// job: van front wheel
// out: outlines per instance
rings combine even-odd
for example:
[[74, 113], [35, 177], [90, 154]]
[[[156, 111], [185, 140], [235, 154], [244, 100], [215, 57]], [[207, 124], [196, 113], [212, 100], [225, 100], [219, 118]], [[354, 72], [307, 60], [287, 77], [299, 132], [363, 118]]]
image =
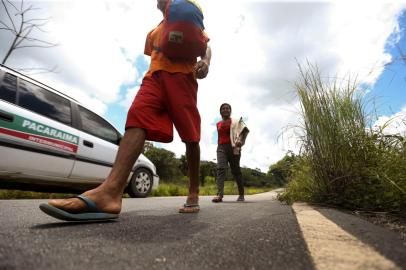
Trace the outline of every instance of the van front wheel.
[[138, 168], [134, 173], [127, 187], [127, 191], [130, 196], [130, 197], [137, 198], [143, 198], [147, 197], [150, 193], [152, 189], [153, 181], [152, 175], [150, 171], [144, 168]]

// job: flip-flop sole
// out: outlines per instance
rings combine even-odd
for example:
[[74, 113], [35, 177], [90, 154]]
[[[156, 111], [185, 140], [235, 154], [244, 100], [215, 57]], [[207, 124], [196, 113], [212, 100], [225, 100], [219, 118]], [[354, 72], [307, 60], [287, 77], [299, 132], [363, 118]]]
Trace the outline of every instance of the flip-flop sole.
[[213, 203], [219, 203], [223, 202], [223, 200], [212, 200]]
[[101, 221], [106, 220], [117, 219], [119, 215], [118, 214], [114, 214], [99, 212], [82, 213], [74, 214], [55, 207], [45, 203], [41, 203], [39, 207], [43, 212], [55, 218], [66, 221]]
[[184, 213], [189, 214], [198, 213], [200, 211], [200, 207], [183, 207], [185, 208], [180, 208], [179, 211], [179, 213]]

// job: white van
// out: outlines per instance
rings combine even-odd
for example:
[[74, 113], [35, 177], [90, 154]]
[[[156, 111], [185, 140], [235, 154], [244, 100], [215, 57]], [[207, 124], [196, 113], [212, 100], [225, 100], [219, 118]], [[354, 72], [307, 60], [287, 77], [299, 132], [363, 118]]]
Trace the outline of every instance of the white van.
[[[99, 185], [107, 176], [114, 162], [120, 140], [122, 136], [109, 122], [72, 98], [37, 81], [0, 64], [0, 188], [18, 185], [36, 187], [40, 190], [51, 186], [61, 188], [83, 190]], [[127, 191], [131, 197], [145, 197], [158, 186], [159, 180], [154, 164], [141, 154], [134, 166], [128, 180]]]

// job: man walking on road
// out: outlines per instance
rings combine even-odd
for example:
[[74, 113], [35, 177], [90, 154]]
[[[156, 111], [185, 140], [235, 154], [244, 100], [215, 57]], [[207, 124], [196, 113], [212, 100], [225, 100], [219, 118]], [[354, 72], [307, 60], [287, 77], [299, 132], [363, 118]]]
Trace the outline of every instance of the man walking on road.
[[[189, 193], [185, 205], [178, 211], [182, 213], [195, 213], [199, 211], [198, 197], [199, 189], [199, 177], [200, 149], [199, 145], [200, 137], [200, 117], [197, 107], [197, 93], [198, 85], [196, 79], [202, 79], [207, 76], [211, 57], [211, 50], [208, 45], [206, 52], [199, 62], [195, 59], [175, 59], [167, 57], [159, 47], [164, 23], [161, 23], [148, 34], [145, 47], [145, 54], [151, 56], [151, 63], [149, 69], [144, 78], [141, 86], [128, 112], [125, 133], [121, 141], [114, 165], [106, 180], [99, 186], [82, 194], [75, 198], [52, 200], [40, 206], [41, 210], [54, 217], [65, 220], [95, 220], [117, 218], [122, 206], [122, 197], [131, 169], [142, 151], [145, 140], [170, 143], [173, 139], [173, 125], [175, 126], [182, 140], [186, 145], [186, 154], [189, 170]], [[168, 0], [157, 0], [157, 7], [164, 15], [168, 4]], [[204, 33], [205, 43], [209, 40]]]
[[217, 157], [217, 176], [216, 180], [218, 189], [217, 196], [212, 199], [212, 202], [217, 203], [222, 202], [224, 194], [224, 183], [228, 166], [230, 164], [231, 171], [238, 187], [239, 195], [237, 201], [244, 201], [244, 188], [242, 175], [240, 167], [241, 148], [244, 144], [249, 131], [242, 119], [235, 119], [231, 118], [231, 105], [227, 103], [223, 103], [220, 107], [220, 113], [223, 119], [217, 123], [218, 138]]

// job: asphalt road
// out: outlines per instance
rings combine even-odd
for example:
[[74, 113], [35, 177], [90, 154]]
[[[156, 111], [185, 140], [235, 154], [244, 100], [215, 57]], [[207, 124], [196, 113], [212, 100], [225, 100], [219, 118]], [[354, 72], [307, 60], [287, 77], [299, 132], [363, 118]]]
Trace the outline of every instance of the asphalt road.
[[275, 192], [246, 197], [247, 201], [243, 203], [236, 202], [236, 196], [226, 196], [226, 202], [219, 204], [210, 203], [211, 197], [200, 197], [201, 209], [200, 214], [178, 214], [177, 209], [184, 201], [184, 197], [133, 199], [125, 199], [122, 212], [118, 221], [94, 223], [75, 223], [61, 222], [42, 213], [37, 206], [45, 200], [20, 200], [0, 201], [0, 269], [179, 269], [316, 269], [295, 213], [291, 207], [275, 200]]

